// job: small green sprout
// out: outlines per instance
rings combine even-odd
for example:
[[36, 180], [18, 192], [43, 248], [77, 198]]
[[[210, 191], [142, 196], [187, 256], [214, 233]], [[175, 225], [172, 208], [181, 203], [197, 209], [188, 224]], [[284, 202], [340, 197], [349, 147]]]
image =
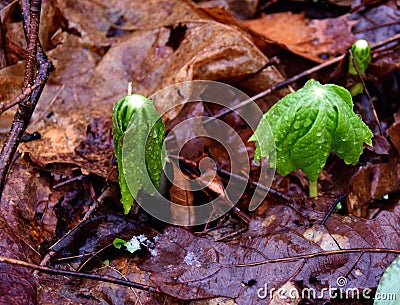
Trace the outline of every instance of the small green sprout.
[[115, 238], [113, 242], [113, 246], [117, 249], [121, 249], [122, 246], [124, 246], [127, 251], [131, 253], [133, 253], [137, 251], [141, 248], [141, 243], [139, 239], [135, 237], [134, 236], [131, 240], [127, 241], [124, 240], [119, 238]]
[[[361, 75], [365, 75], [365, 72], [371, 60], [371, 55], [369, 43], [365, 40], [363, 39], [359, 39], [361, 40], [358, 40], [352, 45], [351, 50], [356, 63]], [[349, 63], [349, 67], [348, 72], [353, 75], [357, 75], [358, 74], [352, 60], [350, 58]]]
[[123, 245], [127, 251], [131, 253], [133, 253], [141, 249], [141, 246], [148, 249], [152, 247], [154, 247], [154, 243], [148, 239], [145, 235], [141, 234], [142, 235], [134, 236], [128, 241], [126, 241], [120, 238], [115, 238], [113, 242], [113, 246], [117, 249], [121, 249]]
[[[334, 151], [348, 164], [356, 164], [363, 151], [363, 142], [372, 145], [371, 139], [373, 135], [367, 125], [354, 113], [351, 95], [345, 88], [333, 84], [321, 85], [317, 80], [309, 80], [304, 87], [284, 97], [271, 108], [262, 118], [255, 132], [248, 141], [256, 141], [255, 160], [270, 155], [271, 166], [275, 167], [280, 175], [284, 176], [297, 169], [301, 169], [307, 176], [309, 180], [309, 193], [310, 197], [318, 196], [317, 179], [325, 164], [330, 152]], [[268, 134], [265, 127], [269, 124], [272, 131], [273, 139], [266, 139]]]
[[165, 126], [155, 108], [153, 101], [139, 94], [129, 94], [116, 103], [113, 108], [112, 118], [113, 126], [114, 151], [117, 158], [119, 175], [118, 179], [121, 193], [121, 200], [124, 210], [127, 215], [133, 205], [134, 199], [140, 190], [148, 194], [153, 194], [158, 186], [163, 168], [163, 157], [165, 156], [164, 137]]
[[[370, 47], [367, 41], [362, 39], [356, 41], [353, 45], [351, 49], [355, 62], [361, 75], [364, 76], [369, 64], [371, 60], [371, 56]], [[353, 97], [363, 93], [365, 88], [361, 82], [357, 82], [349, 89], [351, 94]], [[349, 66], [348, 70], [349, 74], [356, 75], [358, 74], [352, 58], [349, 58]]]

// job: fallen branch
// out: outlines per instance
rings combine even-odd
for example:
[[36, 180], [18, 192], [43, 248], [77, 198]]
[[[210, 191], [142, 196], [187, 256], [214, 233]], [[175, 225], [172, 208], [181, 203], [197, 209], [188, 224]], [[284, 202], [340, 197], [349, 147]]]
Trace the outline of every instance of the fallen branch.
[[307, 259], [316, 257], [341, 254], [358, 253], [364, 254], [365, 253], [387, 253], [400, 254], [400, 249], [376, 248], [355, 248], [353, 249], [348, 249], [334, 250], [319, 252], [300, 255], [296, 255], [296, 256], [273, 259], [269, 259], [251, 263], [236, 264], [223, 266], [228, 268], [237, 267], [244, 267], [257, 266], [270, 263], [290, 262], [299, 260], [303, 259]]
[[[14, 118], [11, 129], [2, 149], [0, 157], [0, 200], [4, 188], [7, 175], [9, 169], [18, 146], [25, 131], [29, 123], [45, 84], [46, 83], [50, 73], [54, 68], [51, 62], [47, 57], [40, 44], [38, 37], [40, 18], [41, 4], [41, 0], [22, 0], [21, 2], [23, 17], [23, 22], [25, 35], [27, 42], [27, 56], [23, 89], [23, 94], [30, 91], [30, 97], [22, 97], [22, 102], [19, 102], [19, 106]], [[39, 84], [33, 91], [32, 88], [35, 84]]]
[[30, 87], [27, 88], [19, 95], [12, 101], [6, 104], [5, 104], [1, 102], [0, 105], [0, 114], [4, 113], [6, 111], [16, 105], [21, 103], [30, 96], [33, 92], [35, 90], [41, 86], [43, 82], [39, 82]]
[[2, 256], [0, 256], [0, 262], [6, 263], [40, 271], [47, 274], [66, 276], [68, 276], [93, 280], [115, 284], [147, 291], [155, 293], [160, 293], [158, 288], [138, 283], [125, 280], [121, 280], [110, 276], [102, 276], [94, 274], [71, 271], [61, 270], [38, 265], [15, 259]]

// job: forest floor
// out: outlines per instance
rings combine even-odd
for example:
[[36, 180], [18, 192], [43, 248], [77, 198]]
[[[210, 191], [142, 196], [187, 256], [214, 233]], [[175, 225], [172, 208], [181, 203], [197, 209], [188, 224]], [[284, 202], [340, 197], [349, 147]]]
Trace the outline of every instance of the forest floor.
[[[54, 66], [12, 161], [1, 197], [0, 216], [1, 304], [222, 304], [373, 304], [376, 290], [383, 273], [400, 252], [400, 35], [400, 11], [398, 1], [229, 1], [152, 0], [148, 1], [44, 0], [38, 32], [41, 45]], [[354, 110], [373, 133], [372, 146], [365, 145], [357, 165], [347, 165], [334, 151], [330, 154], [318, 180], [319, 197], [308, 198], [308, 177], [298, 169], [282, 177], [267, 163], [254, 161], [255, 142], [248, 142], [262, 115], [283, 97], [301, 88], [309, 78], [324, 84], [335, 84], [349, 89], [356, 83], [364, 83], [364, 92], [353, 97]], [[129, 81], [134, 92], [152, 98], [165, 124], [168, 160], [157, 197], [139, 193], [137, 202], [150, 202], [151, 209], [135, 208], [126, 216], [121, 205], [112, 129], [112, 106], [126, 95]], [[28, 65], [20, 1], [0, 1], [0, 99], [1, 103], [0, 138], [1, 147], [6, 142], [14, 117], [18, 117], [18, 105], [5, 109], [22, 91]], [[360, 38], [370, 43], [372, 59], [364, 75], [348, 73], [350, 47]], [[198, 206], [208, 206], [204, 215], [197, 211]]]

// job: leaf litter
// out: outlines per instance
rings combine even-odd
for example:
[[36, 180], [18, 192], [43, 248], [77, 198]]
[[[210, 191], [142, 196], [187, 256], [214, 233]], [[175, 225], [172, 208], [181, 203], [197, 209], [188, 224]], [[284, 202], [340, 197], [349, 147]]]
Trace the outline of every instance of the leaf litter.
[[[238, 225], [236, 216], [228, 215], [204, 228], [181, 228], [161, 224], [141, 212], [137, 218], [123, 216], [118, 205], [117, 173], [112, 164], [111, 106], [126, 93], [127, 82], [133, 81], [134, 91], [146, 95], [177, 82], [200, 79], [225, 81], [254, 95], [285, 79], [285, 65], [268, 66], [270, 57], [288, 54], [302, 63], [304, 57], [315, 62], [323, 62], [345, 53], [358, 36], [378, 43], [399, 33], [396, 7], [393, 1], [337, 17], [317, 19], [294, 12], [269, 13], [267, 5], [260, 19], [261, 5], [255, 1], [244, 1], [239, 9], [230, 0], [225, 7], [243, 18], [256, 17], [243, 23], [251, 27], [268, 19], [275, 21], [264, 27], [272, 31], [286, 21], [280, 33], [298, 33], [300, 21], [305, 35], [270, 35], [253, 28], [258, 34], [248, 29], [226, 11], [209, 3], [207, 8], [188, 1], [110, 1], [105, 3], [82, 1], [43, 1], [40, 39], [57, 69], [46, 86], [27, 132], [40, 132], [41, 139], [19, 145], [21, 152], [12, 169], [1, 201], [0, 233], [5, 236], [0, 246], [2, 255], [39, 263], [50, 249], [55, 252], [49, 264], [58, 268], [90, 271], [160, 287], [164, 294], [155, 294], [88, 280], [77, 280], [33, 273], [23, 268], [2, 264], [1, 290], [10, 292], [0, 299], [2, 304], [66, 304], [265, 304], [269, 301], [257, 297], [257, 290], [266, 286], [271, 288], [290, 287], [295, 289], [337, 287], [337, 278], [345, 276], [348, 288], [376, 288], [382, 274], [396, 255], [381, 253], [345, 253], [249, 266], [251, 263], [341, 249], [366, 248], [382, 248], [399, 249], [399, 151], [398, 88], [398, 49], [376, 50], [365, 80], [380, 103], [377, 107], [384, 131], [389, 138], [373, 142], [381, 149], [366, 152], [359, 165], [347, 167], [334, 155], [329, 158], [320, 180], [324, 195], [312, 202], [306, 198], [302, 173], [295, 172], [286, 177], [276, 177], [271, 188], [291, 197], [289, 202], [270, 194], [248, 223]], [[5, 32], [6, 53], [1, 47], [1, 101], [7, 101], [18, 94], [23, 80], [24, 40], [16, 2], [0, 1], [2, 28]], [[204, 156], [211, 156], [222, 169], [229, 170], [229, 162], [223, 149], [204, 139], [196, 139], [186, 144], [182, 156], [196, 166]], [[154, 256], [143, 250], [133, 256], [110, 247], [115, 236], [127, 240], [145, 231], [158, 237]], [[163, 118], [171, 130], [179, 122], [198, 114], [216, 114], [221, 109], [199, 102], [173, 109]], [[200, 193], [169, 188], [170, 198], [180, 204], [191, 206], [215, 196], [210, 188]], [[354, 214], [334, 213], [322, 227], [321, 221], [334, 200], [331, 194], [348, 193], [347, 209]], [[223, 118], [245, 140], [252, 133], [233, 112]], [[281, 89], [257, 102], [264, 112], [291, 89]], [[83, 223], [82, 217], [100, 197], [103, 207]], [[250, 186], [238, 204], [245, 211], [252, 191]], [[258, 181], [259, 167], [251, 162], [250, 180]], [[251, 160], [254, 153], [254, 143], [245, 143]], [[2, 131], [12, 123], [3, 113]], [[354, 101], [358, 109], [369, 111], [357, 97]], [[300, 43], [278, 40], [285, 37], [303, 39]], [[226, 178], [221, 174], [215, 178], [220, 189]], [[175, 134], [178, 141], [184, 142], [188, 135]], [[330, 300], [326, 295], [313, 304]], [[110, 266], [103, 265], [104, 259], [110, 259]], [[159, 110], [169, 106], [159, 103]], [[4, 131], [0, 138], [3, 143], [6, 135]]]

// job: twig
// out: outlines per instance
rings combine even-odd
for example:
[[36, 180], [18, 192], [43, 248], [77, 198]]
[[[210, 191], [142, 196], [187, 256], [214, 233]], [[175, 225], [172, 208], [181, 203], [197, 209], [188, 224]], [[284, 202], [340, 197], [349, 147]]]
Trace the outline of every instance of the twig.
[[49, 274], [81, 278], [98, 281], [105, 282], [138, 289], [154, 293], [160, 293], [158, 288], [130, 281], [125, 280], [121, 280], [110, 276], [103, 276], [94, 274], [71, 271], [61, 270], [38, 265], [15, 259], [2, 256], [0, 256], [0, 262], [2, 262], [27, 268], [37, 270], [44, 273]]
[[207, 124], [215, 119], [219, 118], [228, 114], [232, 112], [240, 109], [252, 103], [256, 100], [260, 99], [281, 88], [285, 86], [289, 85], [298, 80], [302, 78], [320, 70], [336, 63], [342, 60], [346, 55], [341, 55], [331, 60], [326, 62], [304, 71], [284, 81], [276, 83], [273, 87], [267, 89], [257, 94], [250, 98], [245, 100], [238, 104], [217, 114], [216, 115], [205, 120], [203, 124]]
[[44, 82], [39, 82], [27, 88], [19, 95], [12, 101], [6, 104], [2, 103], [0, 103], [0, 114], [1, 114], [17, 104], [21, 103], [30, 96], [33, 92], [35, 90], [40, 87], [43, 83]]
[[400, 33], [397, 34], [385, 40], [379, 42], [371, 46], [371, 50], [377, 49], [378, 48], [384, 45], [400, 39]]
[[372, 99], [367, 88], [363, 77], [360, 71], [356, 61], [350, 48], [349, 50], [349, 54], [355, 68], [359, 77], [360, 81], [361, 81], [365, 92], [369, 101], [370, 106], [372, 110], [375, 121], [378, 126], [379, 131], [381, 136], [384, 137], [383, 130], [382, 132], [380, 121], [377, 115], [374, 104], [373, 105]]
[[11, 129], [2, 149], [0, 157], [0, 199], [5, 185], [6, 177], [15, 153], [22, 137], [28, 125], [34, 110], [50, 73], [54, 68], [51, 62], [45, 54], [38, 39], [41, 5], [41, 0], [21, 0], [23, 16], [23, 22], [25, 35], [27, 42], [27, 59], [26, 66], [23, 89], [23, 93], [35, 83], [41, 83], [36, 89], [32, 90], [30, 98], [26, 98], [20, 103], [12, 124]]
[[222, 174], [226, 175], [243, 182], [247, 182], [260, 189], [266, 192], [268, 192], [278, 197], [287, 201], [291, 198], [282, 193], [276, 190], [254, 181], [250, 179], [246, 179], [246, 178], [234, 173], [232, 173], [223, 169], [217, 167], [217, 171]]
[[400, 23], [400, 21], [393, 21], [395, 22], [390, 22], [381, 24], [377, 24], [377, 25], [361, 29], [353, 32], [353, 34], [357, 34], [362, 33], [369, 31], [371, 31], [385, 27], [390, 27], [388, 26], [396, 25]]
[[332, 213], [333, 211], [342, 199], [343, 200], [346, 196], [346, 194], [341, 194], [333, 203], [324, 217], [321, 223], [321, 225], [324, 225], [329, 217]]
[[228, 265], [223, 266], [229, 268], [238, 267], [248, 267], [257, 266], [270, 263], [290, 262], [302, 259], [306, 259], [323, 256], [342, 254], [357, 253], [387, 253], [400, 254], [400, 249], [376, 248], [353, 248], [355, 249], [350, 249], [334, 250], [298, 255], [290, 257], [286, 257], [274, 259], [270, 259], [251, 263], [238, 264]]
[[[323, 63], [302, 72], [284, 81], [276, 83], [273, 87], [267, 89], [255, 95], [249, 99], [247, 99], [236, 105], [210, 118], [205, 120], [202, 124], [207, 124], [213, 120], [219, 118], [244, 107], [252, 103], [256, 100], [260, 99], [266, 96], [274, 91], [292, 83], [304, 77], [321, 70], [334, 64], [339, 62], [345, 58], [346, 54], [341, 55]], [[371, 46], [371, 49], [375, 49], [381, 46], [389, 43], [396, 40], [400, 39], [400, 34], [397, 34], [383, 41], [377, 43]]]

